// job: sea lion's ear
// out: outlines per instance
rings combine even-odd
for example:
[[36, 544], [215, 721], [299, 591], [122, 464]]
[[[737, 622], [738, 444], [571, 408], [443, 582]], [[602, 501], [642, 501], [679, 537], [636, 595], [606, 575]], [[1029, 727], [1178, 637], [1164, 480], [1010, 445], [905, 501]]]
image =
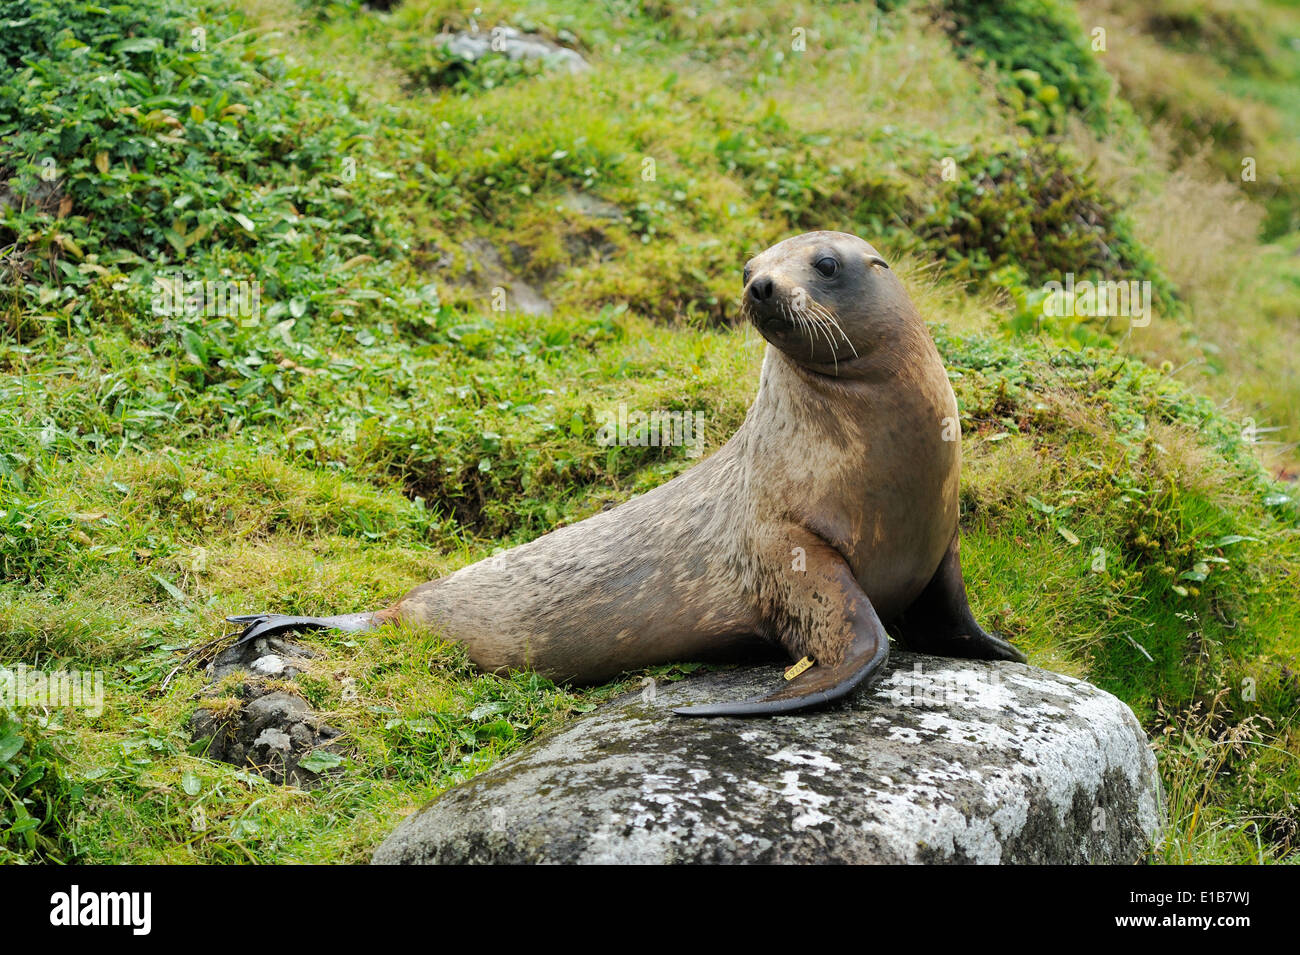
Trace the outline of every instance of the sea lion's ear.
[[878, 255], [872, 254], [867, 256], [867, 261], [868, 265], [880, 267], [888, 270], [890, 267], [886, 261]]

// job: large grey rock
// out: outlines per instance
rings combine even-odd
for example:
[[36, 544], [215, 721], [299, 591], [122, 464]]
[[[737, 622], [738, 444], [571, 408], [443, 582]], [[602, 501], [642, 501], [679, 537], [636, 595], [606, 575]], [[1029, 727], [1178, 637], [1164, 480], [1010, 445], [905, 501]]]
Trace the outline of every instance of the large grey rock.
[[779, 671], [766, 667], [712, 673], [623, 696], [455, 788], [401, 824], [373, 855], [376, 863], [952, 862], [1017, 863], [1133, 862], [1142, 858], [1157, 831], [1162, 805], [1155, 762], [1144, 733], [1127, 706], [1111, 695], [1078, 680], [1019, 664], [970, 662], [895, 652], [888, 672], [874, 688], [826, 712], [761, 719], [688, 719], [669, 715], [673, 705], [750, 695], [771, 686]]

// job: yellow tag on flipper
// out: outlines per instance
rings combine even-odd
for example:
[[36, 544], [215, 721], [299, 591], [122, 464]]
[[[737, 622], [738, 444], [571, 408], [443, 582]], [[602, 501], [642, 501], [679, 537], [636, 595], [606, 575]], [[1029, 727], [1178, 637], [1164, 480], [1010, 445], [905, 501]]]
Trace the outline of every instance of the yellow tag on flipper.
[[785, 670], [784, 677], [787, 681], [792, 680], [814, 665], [813, 658], [806, 656]]

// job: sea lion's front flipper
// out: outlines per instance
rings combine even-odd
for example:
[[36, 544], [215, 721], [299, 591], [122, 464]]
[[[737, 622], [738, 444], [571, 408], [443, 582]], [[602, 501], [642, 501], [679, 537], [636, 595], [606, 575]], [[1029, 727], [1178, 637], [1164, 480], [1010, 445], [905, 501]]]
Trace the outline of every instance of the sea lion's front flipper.
[[304, 617], [270, 614], [239, 616], [226, 618], [228, 622], [246, 625], [233, 646], [238, 646], [258, 638], [274, 636], [285, 633], [329, 629], [351, 632], [363, 632], [379, 626], [374, 613], [359, 613], [328, 617]]
[[878, 634], [863, 633], [855, 638], [842, 663], [836, 666], [814, 665], [770, 694], [731, 703], [716, 703], [673, 709], [674, 714], [686, 716], [759, 716], [786, 713], [818, 707], [848, 695], [869, 681], [885, 662], [888, 655], [888, 636], [877, 620]]
[[896, 625], [900, 640], [907, 648], [920, 652], [960, 658], [1027, 662], [1025, 654], [1001, 637], [987, 632], [976, 621], [969, 605], [960, 563], [959, 531], [954, 534], [949, 548], [929, 584], [903, 615]]
[[[798, 604], [799, 617], [785, 625], [789, 636], [783, 641], [795, 657], [811, 656], [815, 664], [800, 672], [798, 664], [787, 672], [788, 679], [770, 694], [739, 701], [677, 708], [672, 712], [686, 716], [757, 716], [787, 713], [821, 706], [848, 695], [868, 683], [888, 659], [889, 637], [877, 614], [841, 556], [819, 540], [813, 544], [795, 543], [806, 550], [807, 571], [785, 571], [802, 576], [794, 579], [787, 601]], [[795, 626], [806, 632], [791, 632]]]

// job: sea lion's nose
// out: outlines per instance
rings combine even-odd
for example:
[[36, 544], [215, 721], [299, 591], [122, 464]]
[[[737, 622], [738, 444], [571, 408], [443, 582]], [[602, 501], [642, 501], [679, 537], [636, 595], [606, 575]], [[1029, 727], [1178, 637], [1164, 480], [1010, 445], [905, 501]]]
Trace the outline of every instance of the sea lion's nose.
[[770, 300], [774, 290], [774, 282], [770, 276], [759, 276], [751, 281], [748, 294], [756, 304], [761, 304]]

